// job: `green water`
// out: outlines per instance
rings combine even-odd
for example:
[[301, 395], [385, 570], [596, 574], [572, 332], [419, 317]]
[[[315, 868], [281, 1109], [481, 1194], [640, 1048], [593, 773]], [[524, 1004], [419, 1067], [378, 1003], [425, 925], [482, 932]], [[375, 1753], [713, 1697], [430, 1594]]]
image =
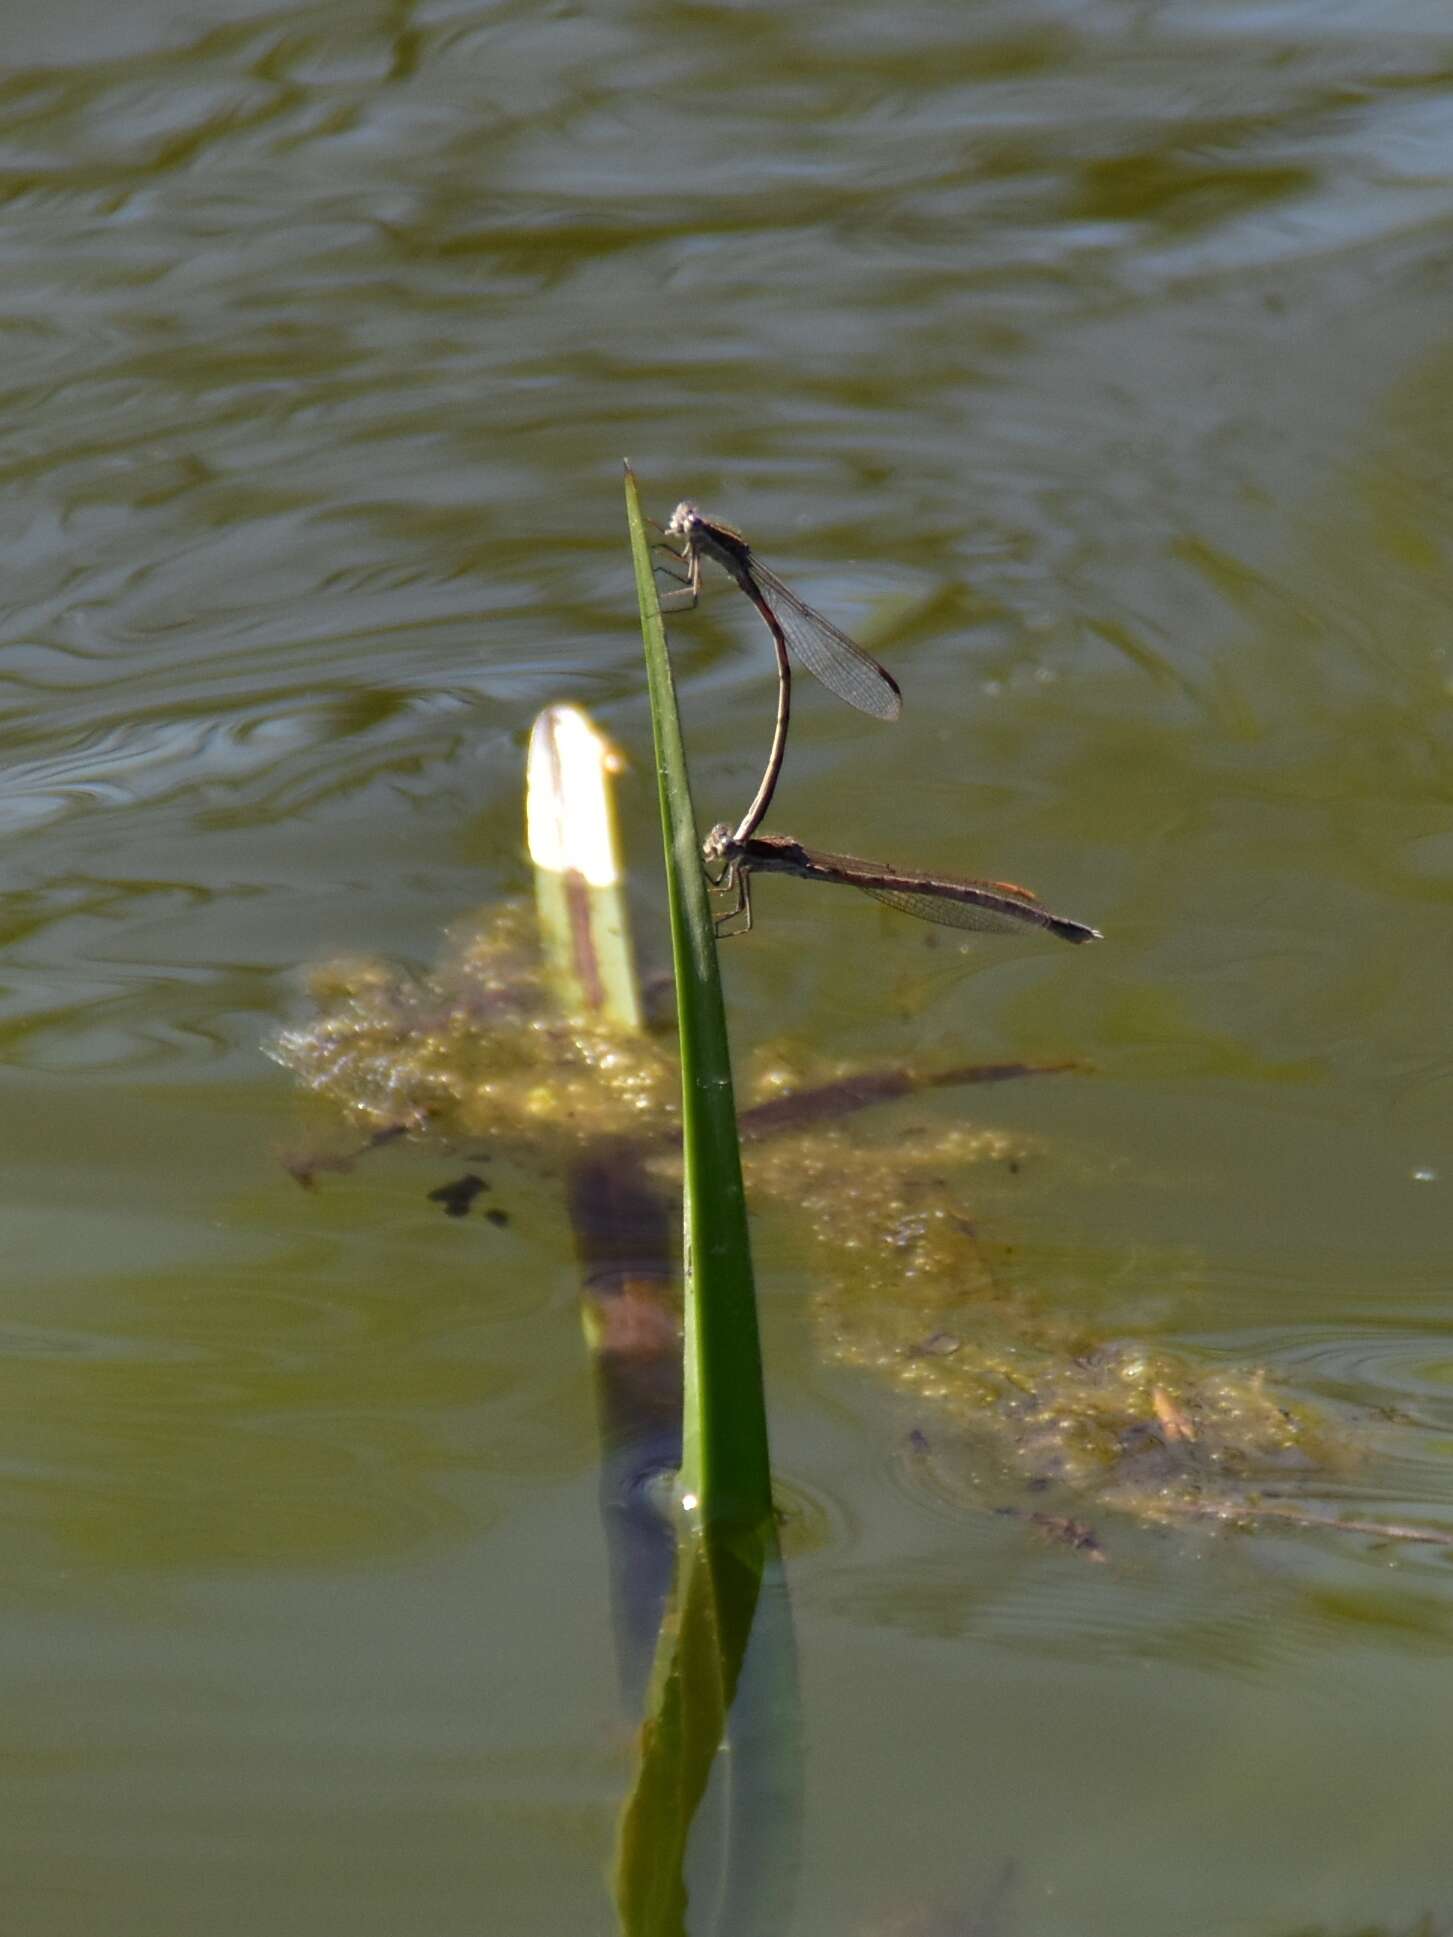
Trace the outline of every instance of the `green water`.
[[[278, 1162], [302, 1134], [294, 1089], [259, 1044], [306, 1011], [305, 966], [356, 951], [423, 965], [461, 911], [520, 890], [523, 737], [542, 703], [581, 700], [636, 759], [624, 796], [645, 949], [662, 952], [649, 745], [618, 474], [627, 453], [658, 516], [687, 492], [746, 529], [804, 592], [884, 654], [906, 693], [902, 722], [878, 727], [803, 682], [773, 827], [812, 842], [1028, 882], [1107, 941], [962, 948], [851, 897], [769, 880], [727, 970], [742, 1054], [800, 1044], [867, 1063], [1077, 1056], [1094, 1074], [933, 1104], [1006, 1126], [1042, 1153], [980, 1211], [1028, 1294], [1096, 1332], [1257, 1366], [1345, 1429], [1350, 1456], [1314, 1493], [1349, 1516], [1453, 1525], [1449, 920], [1453, 912], [1453, 350], [1453, 24], [1440, 0], [830, 6], [245, 5], [11, 5], [0, 28], [0, 398], [3, 1219], [0, 1409], [5, 1926], [17, 1932], [607, 1932], [605, 1873], [632, 1745], [616, 1690], [591, 1397], [560, 1190], [491, 1151], [492, 1226], [427, 1202], [448, 1163], [402, 1149], [305, 1194]], [[1150, 1532], [1097, 1519], [1102, 1566], [988, 1512], [1010, 1482], [964, 1453], [927, 1476], [901, 1449], [936, 1422], [825, 1339], [789, 1218], [758, 1222], [776, 1462], [801, 1535], [790, 1567], [808, 1712], [800, 1937], [966, 1928], [1011, 1863], [997, 1928], [1014, 1933], [1399, 1931], [1452, 1914], [1453, 1577], [1444, 1549], [1294, 1530]], [[672, 630], [704, 819], [747, 800], [771, 729], [770, 660], [748, 610], [726, 587]]]

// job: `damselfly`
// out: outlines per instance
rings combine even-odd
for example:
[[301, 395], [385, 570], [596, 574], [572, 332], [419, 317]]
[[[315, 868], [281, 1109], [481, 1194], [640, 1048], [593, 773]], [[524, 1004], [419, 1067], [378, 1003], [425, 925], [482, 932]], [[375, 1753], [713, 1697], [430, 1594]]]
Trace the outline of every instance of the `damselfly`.
[[768, 763], [758, 791], [734, 833], [743, 842], [755, 832], [770, 803], [784, 757], [790, 706], [790, 652], [839, 697], [860, 710], [888, 721], [899, 716], [902, 695], [894, 679], [880, 664], [798, 596], [762, 562], [739, 531], [700, 512], [693, 502], [679, 502], [665, 528], [666, 537], [681, 540], [681, 550], [663, 546], [686, 566], [684, 598], [694, 607], [700, 592], [703, 559], [710, 559], [728, 573], [752, 602], [772, 637], [777, 659], [779, 686], [778, 716]]
[[777, 872], [808, 880], [852, 886], [901, 911], [941, 925], [978, 932], [1010, 933], [1028, 926], [1042, 928], [1073, 944], [1102, 939], [1099, 930], [1048, 911], [1029, 890], [1009, 882], [971, 879], [917, 870], [809, 848], [784, 835], [757, 835], [742, 839], [724, 822], [712, 829], [703, 846], [703, 856], [712, 886], [735, 894], [735, 902], [718, 916], [718, 929], [738, 916], [746, 916], [742, 933], [752, 926], [749, 878], [753, 872]]

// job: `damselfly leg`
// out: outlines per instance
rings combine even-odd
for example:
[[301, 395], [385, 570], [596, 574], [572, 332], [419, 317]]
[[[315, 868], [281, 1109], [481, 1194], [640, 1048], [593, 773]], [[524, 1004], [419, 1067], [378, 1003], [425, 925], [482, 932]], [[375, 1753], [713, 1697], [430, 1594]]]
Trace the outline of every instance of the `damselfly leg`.
[[753, 923], [748, 871], [729, 863], [720, 879], [712, 884], [714, 892], [731, 895], [732, 899], [726, 907], [713, 910], [714, 929], [718, 940], [731, 938], [751, 931]]
[[681, 574], [664, 563], [654, 563], [653, 573], [673, 581], [682, 589], [658, 596], [662, 611], [694, 609], [699, 599], [701, 579], [700, 559], [679, 550], [663, 540], [652, 544], [651, 550], [667, 553], [671, 559], [687, 565], [687, 571]]
[[[736, 839], [729, 825], [721, 823], [713, 828], [703, 845], [703, 869], [711, 894], [732, 896], [729, 906], [713, 910], [714, 927], [718, 940], [751, 931], [752, 915], [748, 870], [740, 866], [731, 851]], [[740, 919], [742, 924], [739, 928], [728, 925]]]

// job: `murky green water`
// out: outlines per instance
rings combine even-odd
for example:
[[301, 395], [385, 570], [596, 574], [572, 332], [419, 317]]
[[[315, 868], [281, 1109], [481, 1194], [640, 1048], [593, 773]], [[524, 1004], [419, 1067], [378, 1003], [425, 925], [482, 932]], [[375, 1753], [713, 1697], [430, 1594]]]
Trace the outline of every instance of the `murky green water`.
[[[438, 1215], [439, 1160], [401, 1151], [305, 1195], [277, 1162], [300, 1134], [294, 1092], [258, 1044], [304, 1008], [303, 966], [359, 949], [422, 964], [459, 911], [519, 889], [522, 738], [541, 703], [582, 699], [639, 761], [626, 795], [646, 937], [660, 944], [648, 744], [618, 480], [627, 452], [660, 514], [686, 490], [746, 527], [800, 585], [891, 660], [907, 704], [888, 730], [805, 688], [774, 824], [807, 840], [1021, 879], [1108, 933], [1098, 950], [960, 949], [851, 898], [769, 881], [729, 968], [742, 1045], [803, 1041], [868, 1062], [1077, 1055], [1095, 1075], [945, 1101], [1039, 1141], [1043, 1156], [981, 1207], [1026, 1291], [1097, 1332], [1256, 1365], [1343, 1424], [1353, 1456], [1315, 1492], [1343, 1513], [1446, 1525], [1453, 1516], [1449, 923], [1453, 908], [1453, 351], [1453, 28], [1444, 6], [1126, 0], [947, 6], [114, 5], [58, 0], [0, 25], [0, 403], [5, 1261], [0, 1358], [5, 1923], [19, 1932], [609, 1930], [603, 1875], [631, 1753], [616, 1686], [571, 1242], [558, 1190], [491, 1153], [500, 1227]], [[796, 1933], [964, 1928], [1012, 1859], [999, 1927], [1022, 1933], [1338, 1931], [1448, 1917], [1453, 1584], [1446, 1551], [1335, 1535], [1100, 1526], [1104, 1566], [985, 1512], [1008, 1482], [962, 1458], [947, 1482], [901, 1457], [919, 1408], [827, 1348], [801, 1252], [780, 1214], [758, 1226], [778, 1467], [811, 1538], [792, 1565], [808, 1713], [808, 1827]], [[769, 664], [749, 614], [725, 588], [673, 631], [706, 818], [746, 800], [771, 722]]]

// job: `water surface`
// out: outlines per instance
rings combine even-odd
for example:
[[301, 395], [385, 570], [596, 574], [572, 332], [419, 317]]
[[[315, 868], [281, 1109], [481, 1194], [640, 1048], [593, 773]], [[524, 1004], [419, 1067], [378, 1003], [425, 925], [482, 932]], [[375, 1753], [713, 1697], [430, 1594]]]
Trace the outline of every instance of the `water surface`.
[[[1256, 1365], [1345, 1426], [1355, 1457], [1320, 1490], [1351, 1512], [1448, 1524], [1453, 1411], [1448, 1244], [1453, 767], [1447, 454], [1453, 435], [1453, 35], [1442, 7], [1075, 0], [1037, 6], [192, 5], [61, 3], [6, 21], [0, 103], [4, 342], [0, 450], [5, 1282], [0, 1355], [9, 1919], [26, 1932], [609, 1930], [603, 1878], [631, 1745], [615, 1693], [590, 1391], [560, 1192], [493, 1153], [505, 1228], [439, 1216], [440, 1163], [406, 1150], [305, 1195], [277, 1162], [299, 1134], [296, 1097], [259, 1045], [305, 1009], [305, 965], [358, 950], [423, 965], [462, 910], [522, 890], [521, 747], [540, 704], [582, 700], [637, 759], [625, 798], [647, 952], [662, 942], [648, 738], [618, 481], [628, 453], [659, 516], [686, 492], [744, 527], [803, 591], [884, 654], [906, 692], [902, 722], [879, 728], [803, 684], [774, 825], [805, 840], [1020, 880], [1107, 932], [1101, 948], [959, 947], [851, 897], [770, 881], [728, 971], [741, 1052], [790, 1044], [872, 1061], [1079, 1056], [1092, 1077], [943, 1102], [1037, 1139], [1042, 1157], [978, 1208], [1034, 1297], [1096, 1331]], [[963, 1460], [943, 1485], [900, 1457], [918, 1409], [835, 1354], [787, 1219], [758, 1224], [777, 1464], [814, 1537], [792, 1566], [808, 1707], [808, 1844], [794, 1932], [842, 1934], [970, 1915], [1012, 1858], [1003, 1927], [1043, 1933], [1390, 1929], [1447, 1916], [1452, 1592], [1445, 1553], [1359, 1538], [1103, 1528], [1098, 1567], [970, 1504], [1008, 1482]], [[704, 820], [741, 807], [771, 729], [769, 657], [726, 587], [673, 629]]]

